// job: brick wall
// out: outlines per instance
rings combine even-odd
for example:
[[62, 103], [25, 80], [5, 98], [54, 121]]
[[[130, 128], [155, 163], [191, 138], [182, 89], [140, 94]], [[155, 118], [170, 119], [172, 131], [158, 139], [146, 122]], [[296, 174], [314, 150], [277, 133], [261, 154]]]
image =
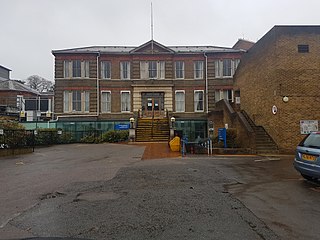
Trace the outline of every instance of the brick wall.
[[[315, 32], [311, 33], [298, 28], [289, 32], [282, 28], [275, 27], [260, 40], [243, 58], [239, 66], [235, 77], [236, 85], [240, 89], [241, 99], [241, 108], [247, 112], [256, 125], [262, 125], [276, 142], [282, 152], [292, 152], [303, 137], [300, 133], [300, 120], [320, 120], [319, 103], [320, 105], [319, 83], [320, 73], [319, 69], [320, 55], [320, 47], [319, 42], [320, 30], [318, 27]], [[308, 44], [310, 49], [310, 53], [298, 53], [298, 44]], [[277, 114], [272, 114], [272, 106], [276, 106], [278, 110]], [[289, 101], [286, 103], [282, 101], [283, 96], [288, 96]]]

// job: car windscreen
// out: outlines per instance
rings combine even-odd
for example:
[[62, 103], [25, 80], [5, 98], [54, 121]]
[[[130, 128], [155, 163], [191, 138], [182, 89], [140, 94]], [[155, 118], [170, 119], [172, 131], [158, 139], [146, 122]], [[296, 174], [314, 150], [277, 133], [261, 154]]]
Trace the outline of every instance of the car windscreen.
[[299, 145], [300, 146], [313, 148], [317, 148], [320, 149], [320, 134], [316, 133], [318, 134], [311, 134], [304, 139]]

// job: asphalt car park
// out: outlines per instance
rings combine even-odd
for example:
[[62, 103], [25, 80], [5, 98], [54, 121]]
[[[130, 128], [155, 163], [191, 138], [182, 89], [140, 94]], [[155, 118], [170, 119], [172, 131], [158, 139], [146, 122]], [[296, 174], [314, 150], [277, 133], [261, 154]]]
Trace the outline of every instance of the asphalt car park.
[[142, 145], [108, 144], [72, 144], [37, 149], [31, 154], [4, 158], [0, 160], [1, 195], [0, 200], [0, 239], [21, 239], [29, 237], [50, 237], [96, 239], [250, 239], [317, 239], [320, 233], [317, 222], [320, 215], [316, 203], [319, 197], [320, 188], [317, 184], [304, 180], [293, 166], [294, 156], [257, 156], [189, 155], [185, 157], [163, 158], [148, 160], [142, 160], [146, 147]]

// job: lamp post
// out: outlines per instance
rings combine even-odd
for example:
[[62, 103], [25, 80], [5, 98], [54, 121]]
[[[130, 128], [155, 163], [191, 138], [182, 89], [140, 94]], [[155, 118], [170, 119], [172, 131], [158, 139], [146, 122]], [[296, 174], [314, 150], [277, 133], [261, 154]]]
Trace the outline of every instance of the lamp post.
[[175, 117], [171, 117], [170, 121], [171, 119], [171, 126], [174, 130]]
[[135, 137], [135, 133], [134, 124], [135, 120], [132, 116], [129, 120], [130, 122], [129, 137], [129, 138], [131, 142], [134, 141]]
[[174, 138], [174, 132], [175, 124], [174, 126], [175, 122], [175, 117], [171, 117], [170, 122], [171, 120], [170, 134], [170, 139]]
[[134, 128], [134, 124], [135, 120], [132, 116], [129, 120], [130, 120], [130, 128], [133, 129]]

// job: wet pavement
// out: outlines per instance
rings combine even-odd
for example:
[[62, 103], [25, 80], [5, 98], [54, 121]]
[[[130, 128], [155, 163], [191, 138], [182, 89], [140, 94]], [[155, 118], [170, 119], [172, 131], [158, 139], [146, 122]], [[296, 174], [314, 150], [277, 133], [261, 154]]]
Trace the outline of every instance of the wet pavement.
[[177, 153], [166, 152], [167, 144], [75, 144], [55, 146], [36, 150], [33, 154], [0, 159], [0, 179], [1, 183], [0, 210], [0, 239], [20, 239], [26, 237], [68, 237], [90, 239], [318, 239], [320, 232], [317, 221], [320, 215], [316, 203], [319, 197], [319, 186], [305, 181], [296, 173], [292, 166], [292, 156], [223, 156], [189, 155], [182, 157]]
[[149, 143], [133, 143], [136, 145], [140, 145], [145, 146], [144, 155], [143, 153], [142, 160], [158, 159], [169, 158], [174, 158], [182, 156], [180, 152], [172, 152], [167, 142], [157, 142], [155, 143], [151, 142]]

